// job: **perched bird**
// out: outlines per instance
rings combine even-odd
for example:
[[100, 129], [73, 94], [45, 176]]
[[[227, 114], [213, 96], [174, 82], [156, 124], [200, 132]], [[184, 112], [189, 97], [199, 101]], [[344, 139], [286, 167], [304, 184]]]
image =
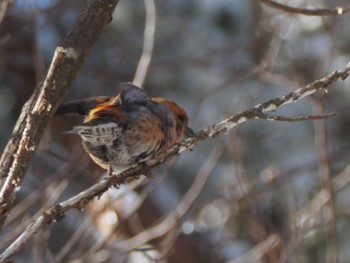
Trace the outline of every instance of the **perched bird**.
[[77, 134], [81, 137], [85, 149], [95, 163], [107, 170], [110, 175], [113, 173], [118, 174], [128, 169], [137, 163], [142, 163], [156, 156], [157, 154], [166, 150], [183, 139], [194, 135], [192, 129], [188, 127], [188, 116], [184, 109], [172, 101], [162, 98], [150, 98], [144, 90], [132, 84], [122, 84], [117, 87], [117, 95], [112, 97], [99, 97], [70, 102], [59, 107], [55, 115], [73, 114], [73, 113], [85, 116], [83, 124], [74, 127], [66, 133]]

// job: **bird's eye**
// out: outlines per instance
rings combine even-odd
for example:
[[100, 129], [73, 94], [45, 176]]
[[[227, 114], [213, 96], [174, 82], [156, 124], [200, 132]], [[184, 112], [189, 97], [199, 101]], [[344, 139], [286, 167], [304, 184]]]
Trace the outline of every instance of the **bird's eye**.
[[181, 123], [182, 122], [186, 122], [187, 119], [185, 115], [177, 115], [177, 116]]

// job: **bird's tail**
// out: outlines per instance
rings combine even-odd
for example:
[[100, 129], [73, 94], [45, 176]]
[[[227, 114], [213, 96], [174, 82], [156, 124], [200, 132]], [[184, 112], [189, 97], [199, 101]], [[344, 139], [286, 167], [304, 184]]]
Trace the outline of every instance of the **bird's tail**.
[[111, 97], [105, 96], [103, 97], [97, 97], [80, 100], [69, 102], [60, 106], [55, 113], [55, 116], [58, 116], [70, 114], [76, 114], [80, 115], [87, 116], [90, 110], [96, 107], [96, 105], [109, 101]]

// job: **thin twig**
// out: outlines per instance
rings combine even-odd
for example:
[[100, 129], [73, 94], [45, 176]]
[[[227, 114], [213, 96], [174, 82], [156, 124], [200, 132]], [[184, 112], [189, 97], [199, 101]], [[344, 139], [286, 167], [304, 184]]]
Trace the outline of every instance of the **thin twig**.
[[303, 121], [316, 120], [317, 120], [330, 118], [336, 116], [336, 113], [332, 113], [317, 115], [296, 116], [291, 117], [276, 115], [269, 114], [263, 113], [259, 113], [259, 114], [258, 118], [273, 121], [295, 122]]
[[89, 217], [85, 217], [84, 220], [76, 230], [70, 238], [64, 245], [54, 258], [55, 262], [62, 262], [63, 258], [69, 253], [74, 245], [79, 242], [79, 241], [85, 232], [86, 233], [89, 228], [90, 230], [92, 222]]
[[[316, 226], [321, 220], [323, 208], [328, 205], [332, 197], [330, 193], [326, 188], [322, 187], [322, 188], [303, 208], [296, 212], [291, 217], [289, 224], [290, 228], [293, 233], [298, 233], [291, 242], [292, 251], [288, 254], [291, 254], [296, 246], [302, 241], [305, 234]], [[333, 190], [334, 192], [339, 191], [350, 184], [350, 164], [331, 180]]]
[[136, 72], [132, 83], [140, 87], [142, 87], [146, 77], [147, 73], [151, 60], [153, 51], [155, 35], [156, 23], [156, 9], [155, 5], [154, 0], [144, 0], [145, 10], [145, 23], [144, 38], [142, 54], [136, 70]]
[[3, 0], [0, 4], [0, 24], [2, 23], [10, 6], [13, 2], [13, 0]]
[[267, 5], [271, 7], [288, 13], [299, 14], [310, 16], [336, 16], [344, 14], [349, 12], [350, 8], [346, 7], [337, 7], [334, 9], [319, 8], [311, 9], [299, 8], [290, 6], [283, 4], [270, 0], [258, 0], [262, 3]]
[[[314, 122], [315, 132], [315, 140], [317, 152], [319, 156], [319, 173], [324, 185], [324, 190], [328, 192], [329, 196], [329, 199], [325, 208], [329, 212], [325, 213], [326, 217], [327, 231], [328, 237], [327, 258], [327, 262], [332, 263], [338, 263], [338, 249], [336, 233], [336, 216], [334, 194], [334, 190], [333, 186], [331, 173], [330, 160], [328, 152], [327, 141], [327, 133], [326, 124], [324, 120], [319, 120]], [[313, 104], [314, 106], [314, 111], [318, 114], [323, 113], [324, 109], [322, 98], [316, 99]]]
[[[123, 223], [129, 218], [136, 213], [136, 212], [144, 202], [149, 194], [153, 192], [164, 180], [168, 176], [171, 169], [170, 170], [168, 166], [167, 172], [162, 174], [162, 176], [155, 178], [157, 180], [153, 180], [152, 184], [149, 184], [142, 192], [138, 194], [138, 198], [133, 201], [132, 207], [129, 207], [128, 211], [123, 211], [126, 212], [122, 214], [118, 214], [118, 217], [120, 217], [118, 224], [115, 224], [114, 228], [110, 232], [109, 234], [102, 237], [89, 248], [84, 254], [82, 258], [90, 258], [92, 254], [97, 252], [102, 246], [106, 244], [107, 241], [111, 239], [111, 238], [117, 231], [119, 226]], [[142, 180], [138, 180], [137, 183], [133, 185], [132, 183], [126, 185], [125, 189], [122, 194], [119, 194], [117, 198], [113, 198], [110, 202], [115, 202], [124, 196], [135, 188], [142, 183]]]
[[281, 245], [281, 238], [276, 234], [272, 234], [269, 236], [264, 240], [255, 246], [245, 254], [235, 259], [225, 262], [228, 263], [236, 263], [255, 262], [259, 262], [264, 256], [266, 254], [271, 250]]
[[284, 96], [279, 97], [272, 99], [240, 113], [226, 119], [203, 130], [198, 133], [195, 140], [202, 140], [208, 137], [214, 137], [222, 133], [228, 132], [231, 129], [237, 125], [251, 119], [257, 118], [260, 113], [271, 111], [275, 111], [278, 107], [292, 103], [296, 101], [312, 94], [319, 90], [327, 91], [331, 84], [332, 84], [338, 80], [345, 80], [350, 74], [350, 63], [342, 70], [338, 70], [333, 72], [327, 76], [321, 79], [317, 80], [290, 93]]
[[215, 167], [225, 148], [218, 144], [211, 152], [207, 159], [202, 166], [199, 172], [190, 188], [179, 203], [161, 222], [154, 226], [134, 236], [127, 240], [122, 241], [115, 244], [115, 248], [119, 251], [129, 251], [140, 246], [149, 241], [162, 236], [168, 233], [177, 223], [179, 218], [183, 217], [202, 190], [209, 176]]

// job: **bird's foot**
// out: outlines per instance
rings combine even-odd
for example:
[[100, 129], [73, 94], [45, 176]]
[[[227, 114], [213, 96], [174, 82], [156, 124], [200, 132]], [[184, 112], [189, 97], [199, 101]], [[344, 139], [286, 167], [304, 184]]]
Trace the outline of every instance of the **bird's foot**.
[[121, 173], [116, 173], [113, 169], [111, 165], [109, 164], [107, 173], [108, 175], [108, 177], [114, 177], [113, 184], [113, 186], [117, 188], [118, 190], [120, 187], [120, 185], [125, 183], [125, 179], [122, 175]]
[[149, 166], [145, 163], [140, 163], [140, 164], [142, 167], [142, 173], [147, 179], [151, 179], [153, 178], [151, 170]]

